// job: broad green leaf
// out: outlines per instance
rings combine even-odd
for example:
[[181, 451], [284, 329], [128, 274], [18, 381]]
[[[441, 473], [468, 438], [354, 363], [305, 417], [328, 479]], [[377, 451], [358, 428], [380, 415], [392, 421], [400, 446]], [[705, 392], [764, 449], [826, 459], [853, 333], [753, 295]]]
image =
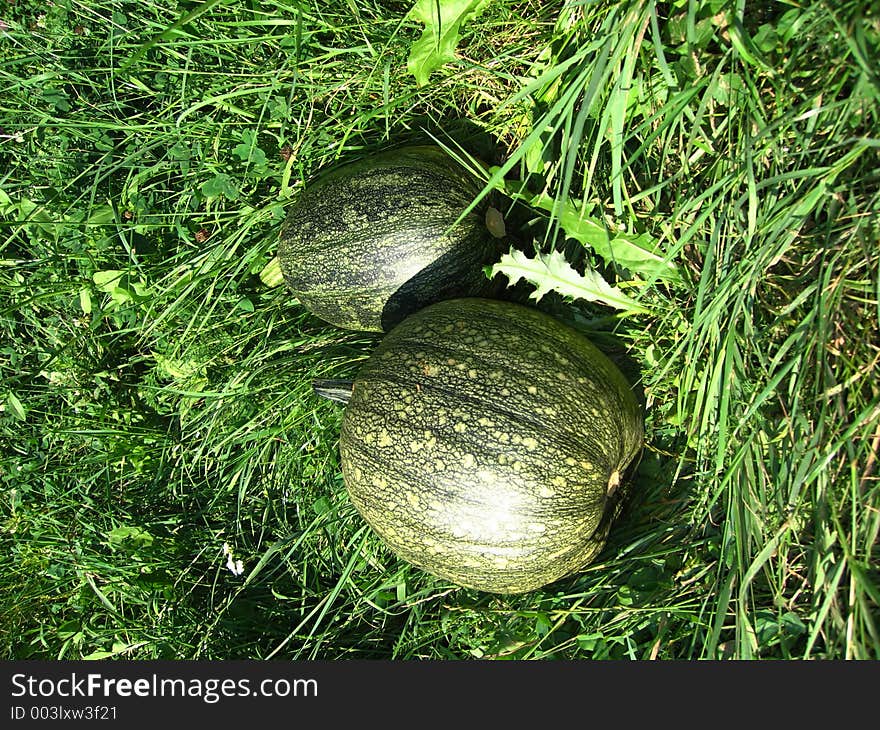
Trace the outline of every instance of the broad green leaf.
[[224, 173], [217, 173], [213, 178], [208, 180], [201, 185], [201, 192], [208, 198], [215, 198], [223, 196], [232, 201], [237, 200], [239, 196], [239, 191], [230, 176]]
[[108, 543], [112, 546], [119, 546], [126, 542], [136, 547], [148, 547], [152, 545], [154, 541], [154, 536], [150, 533], [142, 528], [137, 526], [118, 526], [107, 533]]
[[79, 293], [79, 301], [82, 311], [87, 315], [91, 313], [92, 309], [92, 304], [90, 292], [88, 288], [82, 288]]
[[257, 145], [257, 134], [252, 130], [246, 129], [241, 133], [242, 142], [235, 146], [231, 152], [236, 155], [244, 162], [248, 162], [256, 167], [265, 167], [268, 163], [267, 157], [265, 151]]
[[111, 205], [107, 204], [103, 204], [95, 207], [90, 211], [87, 223], [90, 226], [95, 226], [108, 225], [114, 223], [114, 211]]
[[602, 303], [632, 313], [643, 313], [647, 310], [628, 297], [617, 288], [610, 285], [595, 271], [587, 270], [583, 276], [574, 270], [562, 254], [556, 251], [546, 254], [537, 254], [533, 260], [524, 253], [512, 248], [510, 253], [502, 256], [500, 261], [491, 267], [489, 275], [492, 279], [499, 273], [504, 274], [512, 285], [523, 278], [537, 288], [529, 297], [537, 301], [550, 291], [555, 291], [563, 296]]
[[459, 41], [461, 26], [484, 9], [492, 0], [418, 0], [407, 17], [425, 24], [422, 36], [412, 45], [406, 68], [415, 78], [419, 86], [426, 84], [431, 73], [449, 62], [455, 60], [455, 50]]
[[26, 420], [27, 416], [25, 408], [15, 394], [11, 391], [7, 393], [6, 402], [13, 416], [18, 420], [22, 422]]
[[93, 273], [92, 280], [100, 291], [109, 294], [114, 306], [120, 307], [130, 303], [142, 302], [150, 296], [150, 290], [145, 282], [132, 280], [125, 271], [117, 270], [102, 270]]
[[144, 641], [131, 643], [127, 643], [114, 641], [110, 650], [95, 650], [84, 656], [82, 660], [97, 661], [106, 659], [123, 654], [143, 646], [148, 643]]
[[186, 359], [180, 359], [168, 357], [153, 350], [152, 354], [156, 362], [158, 373], [165, 378], [177, 380], [184, 380], [202, 372], [202, 364], [197, 360], [192, 358]]
[[98, 289], [106, 293], [112, 293], [119, 285], [124, 272], [120, 270], [101, 270], [93, 273], [92, 278]]

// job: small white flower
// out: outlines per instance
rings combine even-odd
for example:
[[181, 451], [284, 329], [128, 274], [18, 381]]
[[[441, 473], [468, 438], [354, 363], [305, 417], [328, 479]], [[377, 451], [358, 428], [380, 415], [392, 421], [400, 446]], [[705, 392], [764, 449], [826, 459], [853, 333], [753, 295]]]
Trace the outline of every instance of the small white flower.
[[232, 550], [228, 544], [229, 543], [224, 542], [222, 548], [224, 556], [227, 558], [226, 562], [226, 566], [235, 576], [239, 576], [244, 572], [243, 563], [240, 559], [236, 560], [234, 559]]

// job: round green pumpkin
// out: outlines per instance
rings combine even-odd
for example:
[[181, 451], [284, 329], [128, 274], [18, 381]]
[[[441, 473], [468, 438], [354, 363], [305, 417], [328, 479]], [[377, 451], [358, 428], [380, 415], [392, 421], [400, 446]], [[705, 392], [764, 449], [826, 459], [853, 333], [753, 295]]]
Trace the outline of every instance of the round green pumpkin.
[[462, 586], [500, 594], [530, 591], [579, 570], [594, 558], [604, 545], [609, 525], [604, 509], [624, 470], [642, 447], [642, 417], [631, 389], [619, 369], [584, 336], [550, 316], [519, 304], [466, 297], [434, 304], [407, 318], [387, 335], [359, 371], [344, 412], [340, 440], [341, 463], [346, 489], [361, 515], [393, 552], [412, 564]]
[[483, 203], [456, 225], [458, 219], [481, 191], [482, 183], [436, 146], [412, 146], [386, 151], [324, 173], [307, 185], [288, 212], [281, 229], [278, 256], [285, 282], [301, 303], [315, 315], [342, 328], [370, 331], [387, 331], [411, 313], [434, 301], [461, 296], [487, 295], [493, 286], [481, 269], [496, 260], [501, 248], [498, 241], [504, 234], [498, 211]]

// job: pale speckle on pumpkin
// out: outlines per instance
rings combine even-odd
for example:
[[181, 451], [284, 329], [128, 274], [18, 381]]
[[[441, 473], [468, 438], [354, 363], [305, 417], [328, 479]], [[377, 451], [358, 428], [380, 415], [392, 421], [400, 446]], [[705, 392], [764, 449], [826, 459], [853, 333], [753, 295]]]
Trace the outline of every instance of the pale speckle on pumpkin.
[[389, 434], [385, 429], [380, 434], [377, 443], [378, 447], [386, 447], [391, 446], [393, 442]]
[[467, 425], [463, 422], [458, 422], [452, 427], [455, 432], [460, 434], [465, 432], [467, 429]]
[[527, 387], [527, 392], [532, 395], [536, 395], [538, 391], [536, 386], [532, 385], [531, 385]]
[[549, 498], [555, 496], [555, 491], [546, 486], [544, 486], [539, 489], [539, 496], [543, 498]]
[[567, 481], [564, 477], [560, 476], [555, 476], [552, 481], [553, 485], [558, 487], [563, 488], [567, 486]]
[[540, 523], [532, 523], [528, 525], [529, 531], [536, 533], [544, 533], [547, 529], [545, 525]]
[[471, 468], [475, 463], [475, 459], [473, 455], [469, 453], [465, 453], [462, 458], [462, 465], [466, 468]]
[[532, 437], [527, 437], [522, 439], [522, 445], [526, 447], [527, 449], [532, 450], [536, 449], [539, 443]]

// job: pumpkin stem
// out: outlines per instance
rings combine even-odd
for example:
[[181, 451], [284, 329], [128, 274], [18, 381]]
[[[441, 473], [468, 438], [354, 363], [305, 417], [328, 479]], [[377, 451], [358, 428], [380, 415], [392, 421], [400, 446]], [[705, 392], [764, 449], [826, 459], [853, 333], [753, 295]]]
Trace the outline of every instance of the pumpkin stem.
[[608, 484], [607, 495], [609, 497], [615, 493], [619, 486], [621, 482], [621, 476], [619, 470], [615, 469], [609, 478]]
[[348, 403], [351, 397], [353, 390], [353, 381], [342, 379], [317, 379], [312, 382], [313, 391], [318, 395], [325, 398], [343, 403]]
[[503, 215], [497, 208], [491, 206], [487, 208], [485, 216], [485, 224], [490, 233], [494, 237], [500, 239], [506, 237], [506, 227]]

